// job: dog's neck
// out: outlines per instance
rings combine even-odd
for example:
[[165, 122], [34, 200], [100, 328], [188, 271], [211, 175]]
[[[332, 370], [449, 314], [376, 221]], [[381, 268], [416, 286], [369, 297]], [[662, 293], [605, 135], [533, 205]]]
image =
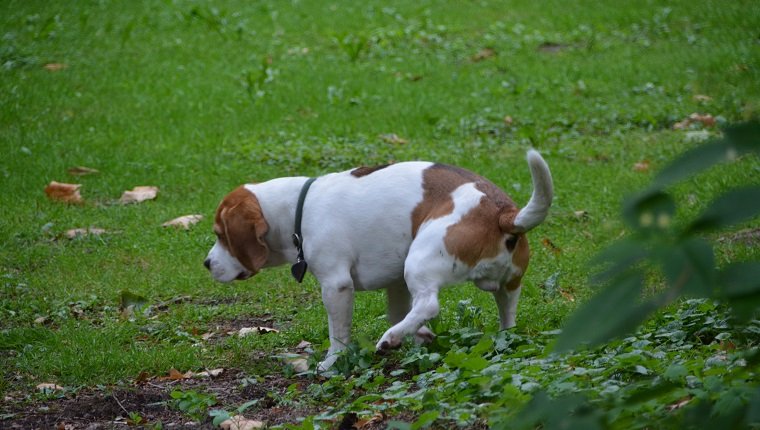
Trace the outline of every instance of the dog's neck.
[[269, 248], [269, 256], [265, 267], [271, 267], [286, 264], [292, 264], [296, 262], [297, 250], [293, 243], [294, 224], [298, 198], [301, 190], [308, 177], [287, 177], [274, 179], [266, 182], [247, 186], [256, 196], [261, 206], [264, 217], [269, 229], [264, 238]]

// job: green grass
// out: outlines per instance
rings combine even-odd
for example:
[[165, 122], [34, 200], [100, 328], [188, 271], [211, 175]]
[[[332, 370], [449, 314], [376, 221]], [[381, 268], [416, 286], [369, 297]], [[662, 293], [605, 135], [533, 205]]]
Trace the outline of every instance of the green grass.
[[[201, 264], [212, 241], [212, 214], [221, 197], [240, 183], [296, 174], [315, 175], [362, 165], [416, 159], [456, 164], [483, 174], [524, 204], [530, 196], [530, 176], [523, 156], [530, 146], [541, 150], [555, 177], [556, 199], [549, 219], [529, 236], [533, 255], [519, 312], [517, 333], [528, 337], [556, 328], [577, 303], [592, 294], [586, 284], [588, 258], [627, 231], [618, 216], [622, 197], [647, 183], [653, 172], [694, 143], [671, 126], [694, 112], [709, 113], [728, 123], [757, 117], [760, 110], [760, 4], [751, 1], [603, 2], [581, 1], [521, 2], [224, 2], [214, 6], [188, 1], [55, 2], [6, 0], [0, 7], [0, 184], [0, 361], [3, 375], [0, 392], [50, 381], [72, 386], [111, 384], [135, 378], [142, 371], [163, 375], [170, 368], [235, 367], [256, 374], [277, 370], [250, 357], [253, 350], [269, 355], [287, 351], [304, 339], [321, 346], [327, 337], [326, 318], [313, 277], [300, 286], [290, 279], [287, 268], [266, 271], [249, 281], [227, 285], [215, 284]], [[729, 186], [757, 181], [760, 164], [755, 157], [716, 169], [678, 188], [689, 216]], [[220, 321], [270, 314], [281, 333], [202, 347], [198, 337]], [[457, 302], [467, 298], [483, 310], [484, 324], [494, 330], [498, 321], [490, 296], [467, 285], [443, 292], [442, 328], [455, 327]], [[376, 340], [386, 328], [383, 294], [358, 294], [353, 335]], [[153, 313], [157, 319], [122, 320], [117, 309], [122, 289], [143, 295], [153, 304], [187, 295], [190, 299]], [[69, 206], [47, 200], [42, 189], [52, 180], [81, 183], [85, 205]], [[157, 185], [161, 190], [157, 200], [127, 207], [115, 203], [123, 191], [138, 185]], [[720, 261], [758, 258], [757, 243], [727, 242], [720, 246]], [[161, 222], [193, 212], [207, 217], [188, 232], [161, 228]], [[67, 229], [90, 226], [107, 229], [107, 235], [70, 240], [60, 237]], [[555, 273], [562, 290], [577, 300], [545, 295], [541, 287]], [[65, 170], [80, 165], [97, 168], [100, 174], [72, 178]], [[408, 141], [404, 144], [389, 143], [381, 137], [392, 132]], [[494, 57], [472, 60], [484, 47], [495, 50]], [[649, 161], [650, 172], [634, 171], [635, 162]], [[44, 64], [65, 64], [61, 71], [48, 71]], [[544, 52], [545, 44], [560, 44], [558, 52]], [[548, 239], [561, 250], [554, 253], [543, 241]], [[581, 220], [573, 212], [588, 211]]]

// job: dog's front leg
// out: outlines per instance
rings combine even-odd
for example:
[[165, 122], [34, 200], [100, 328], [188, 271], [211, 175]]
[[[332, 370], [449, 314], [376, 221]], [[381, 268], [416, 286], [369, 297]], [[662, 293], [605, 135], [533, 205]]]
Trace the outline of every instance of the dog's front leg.
[[[390, 286], [386, 289], [388, 302], [388, 320], [391, 325], [395, 325], [403, 320], [409, 312], [411, 307], [411, 296], [405, 283], [401, 283]], [[415, 342], [419, 344], [429, 343], [434, 340], [435, 334], [426, 326], [422, 325], [415, 334]]]
[[[423, 265], [415, 264], [408, 264], [405, 273], [405, 278], [412, 300], [411, 309], [402, 320], [387, 330], [375, 346], [379, 351], [398, 348], [406, 335], [416, 334], [426, 322], [438, 315], [439, 309], [438, 294], [440, 286], [444, 283], [437, 280], [435, 275], [427, 272]], [[407, 260], [414, 262], [414, 256], [410, 255]], [[434, 336], [430, 333], [430, 341]], [[425, 329], [424, 333], [430, 331]]]
[[334, 364], [337, 359], [337, 353], [345, 349], [349, 342], [353, 309], [354, 295], [353, 283], [347, 282], [342, 282], [340, 283], [322, 283], [322, 298], [328, 314], [328, 324], [330, 344], [327, 355], [323, 361], [318, 364], [318, 370], [323, 371], [327, 370]]
[[[494, 297], [498, 308], [500, 319], [500, 329], [503, 330], [516, 326], [516, 318], [518, 303], [522, 287], [519, 282], [519, 281], [501, 286], [498, 290], [493, 292]], [[516, 284], [516, 289], [514, 286]]]

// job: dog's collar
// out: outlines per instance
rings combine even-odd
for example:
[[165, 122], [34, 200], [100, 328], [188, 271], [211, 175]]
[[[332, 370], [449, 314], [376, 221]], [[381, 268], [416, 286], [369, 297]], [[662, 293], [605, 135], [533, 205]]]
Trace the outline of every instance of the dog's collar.
[[291, 272], [294, 278], [300, 283], [301, 283], [305, 275], [308, 266], [304, 258], [303, 243], [303, 238], [301, 230], [301, 223], [302, 219], [304, 202], [309, 189], [314, 181], [318, 178], [315, 177], [310, 177], [304, 184], [301, 189], [296, 207], [294, 232], [293, 237], [293, 242], [298, 252], [296, 263], [291, 268]]

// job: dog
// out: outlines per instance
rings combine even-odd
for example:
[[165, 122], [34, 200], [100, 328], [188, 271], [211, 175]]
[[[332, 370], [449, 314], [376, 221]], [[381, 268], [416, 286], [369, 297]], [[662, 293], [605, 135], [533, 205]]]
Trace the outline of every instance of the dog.
[[372, 167], [361, 167], [312, 179], [305, 177], [283, 177], [260, 183], [242, 185], [223, 198], [217, 210], [213, 229], [217, 239], [203, 263], [215, 280], [223, 282], [247, 279], [265, 268], [294, 262], [293, 272], [297, 280], [308, 269], [318, 281], [327, 313], [330, 345], [324, 361], [317, 366], [321, 370], [329, 369], [349, 342], [355, 291], [383, 289], [387, 291], [387, 316], [391, 326], [375, 345], [379, 352], [399, 347], [406, 335], [413, 335], [419, 343], [434, 340], [434, 333], [424, 325], [439, 313], [438, 292], [445, 286], [471, 281], [480, 289], [493, 293], [498, 309], [501, 329], [514, 328], [522, 278], [528, 266], [530, 254], [526, 233], [543, 222], [547, 216], [553, 199], [553, 184], [549, 167], [538, 152], [530, 149], [526, 155], [533, 182], [532, 196], [524, 208], [519, 209], [509, 196], [487, 179], [464, 169], [437, 163], [413, 161]]

